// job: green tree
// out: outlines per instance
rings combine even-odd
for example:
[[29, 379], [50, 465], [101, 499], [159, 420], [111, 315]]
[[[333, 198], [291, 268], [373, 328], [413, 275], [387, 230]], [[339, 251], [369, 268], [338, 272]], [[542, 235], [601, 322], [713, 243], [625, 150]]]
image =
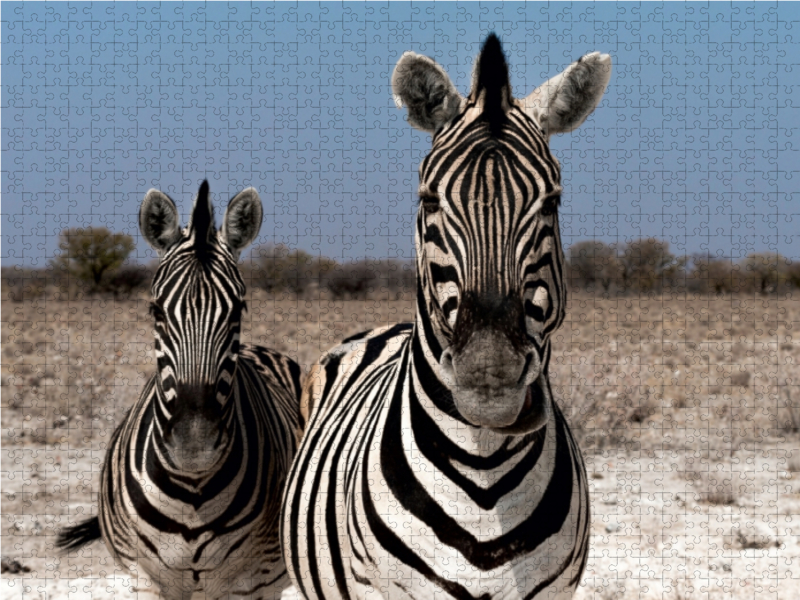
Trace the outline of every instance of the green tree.
[[75, 278], [90, 285], [93, 291], [100, 288], [105, 277], [120, 267], [135, 248], [133, 237], [120, 233], [114, 233], [103, 227], [88, 227], [86, 228], [74, 228], [63, 230], [60, 235], [59, 247], [60, 253], [53, 261], [55, 266]]

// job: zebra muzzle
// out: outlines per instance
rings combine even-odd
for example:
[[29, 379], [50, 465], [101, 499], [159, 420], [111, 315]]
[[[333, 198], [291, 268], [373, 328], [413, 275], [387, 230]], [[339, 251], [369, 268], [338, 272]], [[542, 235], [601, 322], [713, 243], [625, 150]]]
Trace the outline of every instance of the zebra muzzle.
[[546, 386], [540, 360], [534, 352], [521, 354], [512, 348], [502, 334], [486, 330], [473, 336], [459, 353], [449, 348], [443, 352], [440, 362], [440, 369], [443, 381], [450, 390], [458, 413], [472, 425], [500, 430], [509, 433], [526, 433], [540, 427], [546, 422], [548, 409], [543, 386]]

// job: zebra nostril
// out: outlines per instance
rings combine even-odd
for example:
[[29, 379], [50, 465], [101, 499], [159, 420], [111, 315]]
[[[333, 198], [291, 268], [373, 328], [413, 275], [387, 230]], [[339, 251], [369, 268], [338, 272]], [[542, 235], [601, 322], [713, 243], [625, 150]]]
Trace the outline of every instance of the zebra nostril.
[[440, 367], [445, 380], [444, 383], [449, 385], [455, 382], [455, 371], [454, 369], [452, 352], [450, 349], [446, 349], [442, 354], [440, 360]]
[[448, 349], [443, 352], [442, 357], [440, 363], [442, 367], [447, 369], [452, 370], [453, 368], [452, 352]]

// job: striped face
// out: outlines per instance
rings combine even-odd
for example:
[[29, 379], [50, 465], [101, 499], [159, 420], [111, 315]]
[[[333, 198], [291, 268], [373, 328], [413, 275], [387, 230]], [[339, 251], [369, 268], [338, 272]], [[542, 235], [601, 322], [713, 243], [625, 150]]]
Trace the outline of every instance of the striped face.
[[221, 460], [232, 437], [227, 429], [231, 426], [230, 400], [237, 365], [241, 319], [244, 306], [245, 286], [237, 266], [238, 253], [256, 237], [262, 216], [260, 199], [251, 187], [232, 199], [226, 212], [222, 230], [218, 232], [215, 226], [207, 181], [203, 182], [196, 200], [189, 226], [183, 230], [179, 229], [177, 211], [171, 199], [157, 190], [148, 191], [140, 211], [140, 228], [144, 237], [162, 256], [152, 287], [151, 313], [155, 321], [155, 348], [157, 360], [159, 391], [157, 409], [158, 437], [170, 461], [183, 471], [201, 472], [210, 469]]
[[196, 232], [191, 231], [186, 239], [169, 251], [162, 260], [153, 283], [151, 313], [155, 320], [156, 355], [162, 387], [168, 404], [177, 407], [174, 400], [182, 398], [189, 402], [202, 398], [208, 406], [221, 411], [229, 397], [239, 351], [240, 324], [244, 303], [245, 286], [231, 252], [218, 241], [208, 244], [203, 258], [199, 258], [196, 249]]
[[428, 345], [424, 357], [452, 395], [454, 408], [467, 423], [509, 433], [523, 433], [542, 427], [552, 409], [547, 372], [550, 350], [550, 337], [563, 321], [565, 310], [564, 262], [557, 215], [561, 192], [559, 164], [549, 150], [548, 136], [574, 129], [592, 112], [602, 96], [610, 75], [610, 57], [596, 53], [587, 55], [520, 101], [512, 97], [507, 64], [498, 38], [492, 33], [487, 39], [475, 64], [471, 96], [462, 99], [443, 69], [431, 59], [409, 52], [402, 56], [391, 78], [397, 106], [407, 106], [409, 123], [432, 134], [433, 148], [421, 165], [417, 233], [419, 287], [417, 321]]
[[548, 338], [564, 319], [565, 297], [563, 259], [557, 213], [561, 191], [559, 166], [536, 124], [518, 108], [512, 108], [500, 130], [494, 133], [472, 104], [468, 104], [462, 116], [436, 137], [432, 151], [420, 167], [420, 203], [417, 226], [418, 272], [422, 274], [423, 291], [436, 334], [443, 346], [463, 346], [477, 329], [492, 328], [502, 330], [513, 347], [524, 352], [536, 351], [539, 361], [544, 362]]

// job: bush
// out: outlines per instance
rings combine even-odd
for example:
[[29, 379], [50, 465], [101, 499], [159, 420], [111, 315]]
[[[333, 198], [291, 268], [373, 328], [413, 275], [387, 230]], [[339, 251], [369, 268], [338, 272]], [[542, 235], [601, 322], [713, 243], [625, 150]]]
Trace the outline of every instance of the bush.
[[748, 256], [742, 262], [740, 271], [743, 281], [743, 291], [765, 295], [777, 291], [780, 285], [787, 279], [787, 275], [793, 271], [791, 262], [776, 253], [756, 253]]
[[251, 255], [249, 271], [252, 285], [273, 294], [288, 292], [297, 296], [301, 296], [314, 288], [324, 287], [325, 280], [336, 268], [336, 262], [326, 257], [316, 257], [301, 250], [291, 250], [283, 244], [267, 244], [254, 249]]
[[633, 241], [624, 246], [618, 258], [620, 266], [621, 279], [624, 289], [642, 292], [660, 291], [666, 288], [674, 289], [679, 286], [681, 278], [686, 262], [686, 258], [678, 258], [669, 252], [669, 243], [653, 238], [646, 238]]
[[27, 268], [19, 266], [2, 267], [2, 287], [4, 294], [4, 298], [14, 302], [21, 302], [41, 297], [46, 294], [48, 279], [46, 270], [40, 269]]
[[574, 287], [586, 289], [595, 289], [599, 286], [607, 293], [611, 285], [618, 282], [620, 275], [620, 267], [615, 248], [601, 241], [585, 241], [572, 245], [569, 250], [569, 264], [570, 282]]
[[102, 287], [103, 291], [113, 294], [115, 299], [121, 296], [130, 296], [139, 292], [148, 290], [155, 273], [155, 267], [137, 264], [122, 265], [123, 266], [116, 270], [107, 278]]
[[687, 285], [691, 291], [701, 293], [711, 293], [716, 294], [737, 292], [740, 284], [737, 274], [738, 270], [729, 258], [719, 258], [708, 255], [697, 254], [692, 257], [692, 269], [687, 278]]
[[51, 264], [60, 272], [89, 286], [88, 292], [100, 291], [105, 277], [120, 267], [135, 247], [132, 237], [121, 233], [113, 233], [105, 228], [88, 227], [63, 230], [60, 235], [59, 247], [60, 253]]

